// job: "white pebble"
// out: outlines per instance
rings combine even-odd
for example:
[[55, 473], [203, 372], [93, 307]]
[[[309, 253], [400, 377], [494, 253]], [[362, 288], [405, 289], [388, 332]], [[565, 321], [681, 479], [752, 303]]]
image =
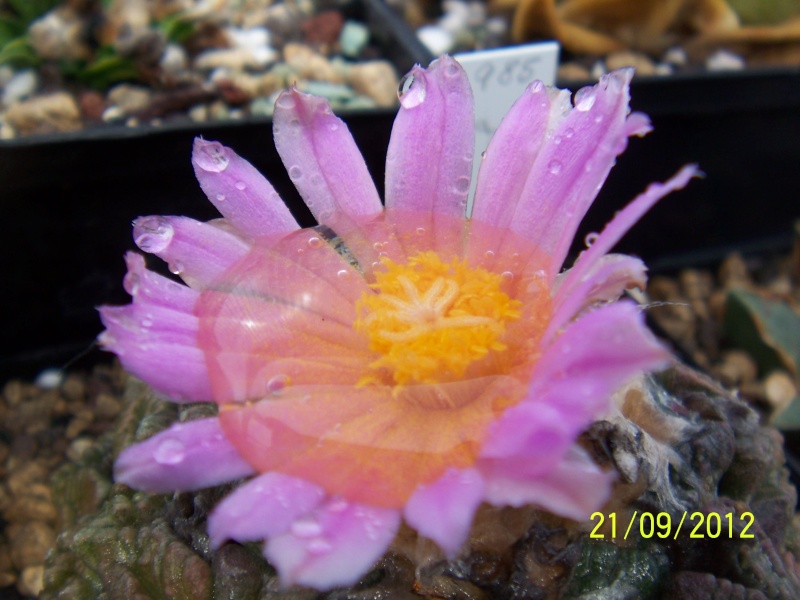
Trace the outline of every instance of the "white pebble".
[[25, 99], [31, 96], [37, 89], [39, 82], [36, 72], [32, 69], [27, 69], [14, 74], [6, 84], [2, 99], [3, 104], [7, 106], [11, 104]]
[[678, 66], [685, 66], [688, 62], [688, 57], [685, 50], [682, 47], [677, 46], [669, 48], [665, 53], [662, 60], [666, 63]]
[[50, 389], [54, 389], [60, 386], [63, 381], [63, 371], [60, 369], [54, 368], [50, 368], [39, 373], [35, 380], [35, 385], [40, 388], [48, 390]]
[[736, 71], [743, 70], [746, 65], [744, 58], [731, 52], [724, 50], [719, 50], [706, 58], [706, 68], [710, 71]]
[[427, 25], [417, 29], [417, 37], [430, 51], [433, 55], [438, 56], [448, 52], [453, 48], [454, 42], [454, 36], [448, 31], [437, 25]]

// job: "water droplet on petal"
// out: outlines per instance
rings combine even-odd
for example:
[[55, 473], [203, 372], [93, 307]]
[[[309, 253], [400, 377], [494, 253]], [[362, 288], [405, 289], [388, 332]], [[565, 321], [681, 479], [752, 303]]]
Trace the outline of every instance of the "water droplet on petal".
[[594, 119], [595, 123], [600, 123], [604, 120], [604, 116], [600, 114], [597, 114]]
[[349, 276], [349, 272], [345, 269], [342, 269], [337, 272], [337, 277], [340, 279], [345, 279]]
[[423, 227], [417, 227], [416, 230], [416, 235], [419, 236], [423, 236], [426, 232], [425, 228]]
[[242, 191], [246, 189], [246, 185], [245, 183], [241, 181], [237, 181], [235, 184], [235, 188], [240, 191]]
[[551, 160], [548, 164], [548, 170], [552, 175], [557, 175], [561, 172], [562, 168], [562, 163], [557, 160]]
[[542, 269], [535, 271], [533, 274], [534, 277], [538, 279], [544, 279], [546, 276], [546, 271]]
[[575, 108], [580, 111], [585, 112], [591, 109], [595, 102], [596, 96], [596, 90], [591, 87], [586, 87], [579, 90], [578, 91], [575, 96]]
[[349, 505], [348, 501], [343, 498], [337, 498], [331, 502], [327, 508], [329, 512], [336, 513], [340, 513], [347, 509]]
[[587, 248], [592, 246], [595, 243], [599, 236], [599, 234], [595, 232], [590, 232], [585, 236], [584, 241], [585, 244]]
[[156, 449], [153, 456], [156, 463], [163, 465], [175, 465], [180, 463], [185, 459], [186, 448], [182, 442], [173, 438], [167, 438], [160, 443]]
[[470, 177], [462, 176], [457, 179], [455, 185], [455, 191], [458, 193], [465, 193], [469, 191], [471, 181]]
[[457, 76], [460, 71], [459, 65], [454, 61], [447, 63], [445, 70], [445, 74], [450, 77]]
[[483, 151], [482, 153], [481, 151], [481, 160], [485, 160], [487, 157], [487, 151]]
[[202, 144], [200, 151], [194, 157], [196, 164], [202, 169], [208, 172], [221, 172], [225, 170], [229, 163], [229, 159], [226, 153], [223, 145], [217, 142], [207, 142]]
[[338, 130], [339, 126], [338, 122], [336, 121], [334, 121], [328, 124], [328, 128], [330, 131], [334, 131]]
[[297, 119], [291, 119], [289, 123], [290, 127], [295, 129], [299, 128], [300, 124], [300, 121]]
[[136, 219], [134, 222], [134, 240], [138, 247], [142, 250], [149, 253], [157, 253], [163, 251], [169, 244], [174, 234], [174, 229], [168, 220], [163, 217], [157, 216]]
[[491, 250], [487, 250], [484, 255], [486, 257], [484, 258], [490, 259], [494, 257], [495, 256], [495, 252]]
[[275, 395], [280, 394], [286, 387], [290, 385], [291, 379], [288, 375], [284, 374], [279, 374], [269, 379], [266, 385], [268, 392]]
[[139, 290], [140, 282], [140, 276], [136, 273], [129, 272], [125, 276], [123, 280], [123, 285], [126, 290], [132, 296], [136, 296]]
[[531, 83], [530, 88], [531, 93], [538, 93], [542, 92], [545, 88], [545, 87], [544, 83], [540, 80], [536, 80]]
[[288, 173], [291, 179], [295, 181], [301, 179], [303, 175], [302, 170], [299, 166], [295, 165], [289, 168]]
[[296, 103], [294, 98], [290, 92], [283, 92], [279, 97], [276, 102], [276, 107], [283, 109], [291, 109], [295, 107]]
[[558, 135], [557, 135], [553, 137], [553, 142], [555, 145], [559, 145], [562, 141], [562, 136]]
[[143, 319], [140, 323], [141, 327], [146, 328], [152, 327], [153, 325], [153, 321], [149, 319]]
[[568, 139], [572, 138], [574, 135], [575, 131], [571, 128], [567, 128], [563, 133], [564, 137]]
[[472, 162], [474, 158], [474, 154], [471, 152], [467, 152], [464, 158], [466, 162]]
[[314, 236], [311, 236], [307, 241], [308, 246], [313, 249], [320, 248], [323, 244], [322, 240], [318, 237]]
[[172, 274], [176, 275], [180, 275], [184, 270], [184, 265], [180, 262], [176, 261], [176, 262], [168, 264], [168, 269]]
[[317, 538], [322, 532], [322, 528], [318, 522], [309, 517], [305, 517], [296, 520], [292, 523], [290, 528], [293, 535], [299, 538], [304, 539]]
[[224, 194], [220, 193], [216, 195], [216, 200], [220, 202], [222, 202], [226, 200], [226, 196]]
[[510, 271], [505, 271], [501, 273], [501, 278], [506, 282], [511, 282], [514, 278], [514, 274]]
[[398, 88], [398, 98], [403, 108], [408, 109], [414, 108], [424, 102], [426, 94], [425, 82], [423, 78], [417, 78], [412, 74], [407, 74], [400, 82]]

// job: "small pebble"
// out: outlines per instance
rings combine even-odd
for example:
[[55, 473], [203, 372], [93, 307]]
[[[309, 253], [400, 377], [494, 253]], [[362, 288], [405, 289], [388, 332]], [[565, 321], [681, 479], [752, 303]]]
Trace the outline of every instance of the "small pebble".
[[38, 597], [44, 588], [44, 565], [40, 564], [25, 568], [22, 572], [17, 582], [17, 589], [22, 596]]
[[368, 42], [370, 35], [368, 27], [360, 22], [349, 20], [344, 23], [338, 41], [343, 55], [350, 58], [356, 58], [361, 52]]
[[418, 28], [416, 33], [418, 38], [427, 48], [433, 55], [438, 56], [450, 52], [453, 48], [455, 44], [455, 37], [449, 31], [438, 25], [428, 25]]
[[10, 556], [15, 567], [21, 571], [28, 567], [43, 564], [47, 551], [55, 544], [56, 534], [52, 527], [40, 521], [7, 524], [6, 532], [10, 548]]
[[746, 66], [746, 60], [741, 56], [725, 50], [718, 50], [712, 54], [706, 59], [705, 64], [706, 68], [711, 72], [728, 71], [736, 71], [743, 70]]
[[74, 131], [81, 128], [80, 111], [75, 99], [68, 92], [58, 92], [49, 95], [37, 96], [10, 106], [5, 114], [5, 118], [16, 131], [23, 134], [50, 133]]
[[34, 384], [40, 388], [48, 390], [57, 388], [62, 384], [64, 377], [62, 369], [52, 368], [41, 371], [34, 381]]
[[648, 76], [656, 74], [655, 64], [649, 57], [642, 53], [629, 51], [620, 51], [611, 53], [606, 57], [605, 64], [607, 70], [611, 71], [626, 67], [634, 67], [636, 71], [636, 76]]
[[770, 373], [764, 380], [765, 395], [767, 400], [777, 414], [787, 408], [798, 393], [796, 385], [792, 378], [784, 371], [777, 370]]
[[393, 66], [387, 61], [382, 60], [353, 64], [348, 71], [347, 81], [356, 92], [370, 98], [380, 107], [394, 107], [397, 103], [397, 90], [399, 83], [399, 79]]
[[32, 69], [28, 69], [16, 72], [5, 84], [1, 102], [6, 106], [10, 106], [14, 103], [19, 102], [28, 98], [35, 92], [39, 85], [39, 77], [36, 71]]

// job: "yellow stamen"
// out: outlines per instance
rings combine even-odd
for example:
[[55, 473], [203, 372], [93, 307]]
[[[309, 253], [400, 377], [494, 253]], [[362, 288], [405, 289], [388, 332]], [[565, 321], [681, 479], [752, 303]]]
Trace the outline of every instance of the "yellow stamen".
[[455, 258], [445, 263], [437, 253], [429, 251], [416, 254], [405, 264], [398, 264], [387, 258], [382, 261], [385, 270], [377, 273], [373, 292], [365, 293], [358, 303], [359, 318], [355, 322], [356, 329], [369, 337], [371, 349], [381, 356], [370, 365], [376, 373], [362, 379], [361, 384], [383, 380], [387, 374], [394, 384], [447, 382], [461, 377], [472, 364], [486, 357], [491, 352], [503, 352], [508, 348], [502, 341], [507, 323], [520, 318], [521, 303], [502, 291], [503, 276], [481, 268], [470, 268], [465, 261]]

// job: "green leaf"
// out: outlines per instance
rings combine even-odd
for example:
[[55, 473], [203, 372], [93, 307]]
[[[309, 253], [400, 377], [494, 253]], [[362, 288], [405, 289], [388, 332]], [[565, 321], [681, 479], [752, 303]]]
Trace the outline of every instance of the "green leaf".
[[749, 352], [757, 362], [761, 373], [767, 373], [776, 368], [785, 368], [797, 379], [800, 365], [800, 316], [783, 301], [773, 299], [742, 289], [735, 289], [728, 292], [723, 330], [724, 336], [737, 346]]
[[33, 49], [30, 45], [25, 37], [19, 37], [4, 45], [0, 51], [0, 64], [8, 64], [17, 68], [22, 68], [35, 66], [39, 64], [40, 60]]
[[183, 43], [194, 34], [195, 30], [194, 24], [185, 19], [182, 15], [178, 14], [169, 16], [162, 20], [157, 24], [158, 28], [162, 31], [169, 40], [176, 43]]
[[78, 75], [79, 80], [97, 89], [105, 89], [117, 82], [135, 80], [139, 78], [139, 73], [135, 66], [131, 60], [117, 55], [100, 56], [82, 70]]

